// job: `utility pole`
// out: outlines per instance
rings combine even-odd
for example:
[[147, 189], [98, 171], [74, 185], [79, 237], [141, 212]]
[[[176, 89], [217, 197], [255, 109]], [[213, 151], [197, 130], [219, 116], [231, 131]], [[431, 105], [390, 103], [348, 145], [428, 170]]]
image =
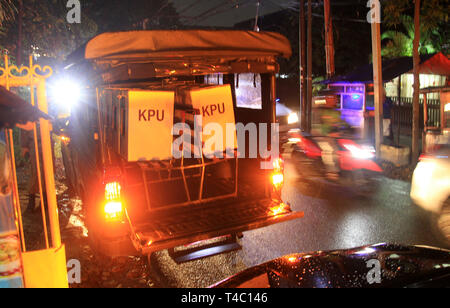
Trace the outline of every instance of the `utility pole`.
[[333, 34], [333, 28], [331, 12], [330, 7], [330, 0], [324, 0], [324, 9], [325, 31], [325, 44], [326, 60], [326, 64], [327, 78], [329, 79], [334, 76], [335, 72], [335, 61], [334, 63], [335, 57], [334, 43]]
[[308, 44], [307, 49], [307, 103], [306, 101], [307, 109], [307, 126], [306, 131], [309, 132], [311, 131], [312, 123], [312, 63], [313, 65], [312, 56], [312, 0], [308, 0], [308, 32], [307, 37], [308, 35], [307, 44]]
[[305, 17], [305, 0], [300, 0], [299, 33], [299, 60], [300, 94], [300, 100], [301, 128], [304, 132], [307, 128], [307, 107], [306, 103], [307, 101], [306, 80], [305, 76], [306, 70], [306, 54]]
[[420, 109], [419, 100], [420, 82], [419, 73], [420, 57], [419, 53], [420, 31], [420, 0], [415, 0], [415, 17], [414, 15], [415, 34], [413, 44], [413, 68], [414, 80], [413, 109], [412, 137], [412, 163], [415, 163], [419, 157], [419, 142], [420, 134], [419, 123]]
[[[379, 158], [381, 153], [381, 146], [383, 139], [383, 103], [384, 97], [382, 72], [381, 51], [380, 19], [376, 18], [372, 18], [371, 22], [372, 40], [373, 67], [374, 89], [375, 120], [375, 144], [377, 157]], [[377, 11], [378, 12], [374, 14], [381, 14], [381, 9], [376, 7]]]

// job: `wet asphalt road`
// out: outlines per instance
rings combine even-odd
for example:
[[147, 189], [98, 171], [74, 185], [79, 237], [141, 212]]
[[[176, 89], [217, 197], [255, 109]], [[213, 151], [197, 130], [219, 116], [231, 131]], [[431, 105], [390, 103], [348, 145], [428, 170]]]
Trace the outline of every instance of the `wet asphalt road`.
[[293, 210], [305, 212], [304, 218], [246, 232], [241, 240], [242, 249], [240, 250], [182, 264], [176, 264], [168, 255], [167, 251], [159, 252], [154, 256], [153, 271], [159, 278], [159, 285], [166, 287], [206, 287], [250, 267], [281, 256], [292, 253], [325, 250], [343, 249], [384, 242], [389, 243], [425, 245], [449, 248], [448, 244], [434, 231], [431, 218], [429, 214], [413, 204], [409, 197], [410, 183], [381, 177], [375, 179], [378, 187], [377, 192], [369, 196], [361, 197], [351, 191], [319, 181], [306, 182], [301, 179], [292, 165], [286, 164], [286, 183], [283, 193], [284, 200], [290, 203]]

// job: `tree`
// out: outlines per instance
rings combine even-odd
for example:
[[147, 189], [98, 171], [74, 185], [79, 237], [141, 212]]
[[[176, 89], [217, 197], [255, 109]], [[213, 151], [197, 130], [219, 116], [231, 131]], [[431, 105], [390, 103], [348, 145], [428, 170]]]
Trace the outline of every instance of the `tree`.
[[[409, 56], [410, 58], [413, 54], [413, 43], [415, 35], [414, 36], [415, 31], [414, 22], [412, 17], [407, 15], [400, 16], [402, 28], [401, 30], [389, 30], [384, 32], [381, 37], [381, 40], [386, 40], [387, 44], [382, 49], [382, 56], [388, 58], [392, 58], [404, 56]], [[422, 23], [420, 27], [420, 33], [419, 54], [427, 54], [434, 53], [439, 50], [441, 50], [441, 35], [438, 29], [433, 29], [429, 31], [424, 31], [425, 28]]]
[[419, 140], [420, 136], [419, 131], [419, 97], [420, 83], [419, 72], [420, 58], [419, 54], [420, 32], [420, 0], [415, 0], [414, 27], [415, 29], [413, 45], [413, 65], [414, 83], [413, 106], [413, 113], [412, 142], [412, 161], [415, 162], [419, 157]]
[[[95, 34], [97, 30], [96, 24], [86, 16], [80, 24], [69, 24], [66, 19], [68, 10], [65, 1], [43, 0], [27, 0], [21, 12], [22, 17], [21, 22], [22, 31], [19, 31], [19, 18], [5, 23], [5, 36], [0, 39], [1, 44], [13, 55], [20, 55], [25, 58], [32, 53], [45, 57], [54, 58], [62, 61], [64, 57]], [[14, 3], [17, 8], [21, 0], [15, 0]], [[22, 45], [21, 52], [17, 47]]]
[[[178, 19], [176, 11], [169, 0], [130, 0], [126, 1], [118, 0], [97, 0], [83, 1], [81, 9], [81, 23], [69, 23], [67, 18], [70, 8], [66, 7], [67, 1], [53, 0], [26, 0], [22, 12], [22, 35], [20, 35], [18, 18], [13, 19], [18, 12], [15, 8], [12, 15], [4, 15], [12, 18], [5, 18], [4, 29], [5, 36], [0, 37], [0, 45], [5, 47], [13, 55], [20, 54], [23, 58], [32, 53], [62, 61], [68, 55], [98, 33], [122, 30], [173, 28], [178, 26]], [[0, 0], [0, 18], [3, 3], [11, 4], [12, 9], [19, 6], [21, 0]]]
[[16, 8], [12, 0], [0, 0], [0, 26], [2, 26], [4, 22], [10, 21], [14, 19]]

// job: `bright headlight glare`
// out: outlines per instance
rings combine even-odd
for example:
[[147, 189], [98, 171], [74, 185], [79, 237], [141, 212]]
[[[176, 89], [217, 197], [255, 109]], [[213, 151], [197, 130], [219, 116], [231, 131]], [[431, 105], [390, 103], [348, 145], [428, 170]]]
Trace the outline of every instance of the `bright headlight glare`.
[[444, 111], [446, 112], [450, 112], [450, 103], [447, 103], [444, 107]]
[[81, 96], [81, 86], [72, 80], [65, 79], [55, 82], [51, 87], [51, 96], [54, 102], [60, 105], [65, 106], [70, 108], [78, 102]]
[[414, 172], [414, 176], [416, 180], [421, 182], [423, 184], [429, 184], [436, 166], [434, 162], [419, 162]]
[[299, 119], [297, 113], [291, 113], [288, 117], [288, 124], [294, 124], [299, 122]]
[[353, 157], [360, 159], [370, 159], [375, 157], [374, 150], [373, 150], [369, 148], [358, 147], [353, 145], [344, 145], [345, 148], [350, 151]]

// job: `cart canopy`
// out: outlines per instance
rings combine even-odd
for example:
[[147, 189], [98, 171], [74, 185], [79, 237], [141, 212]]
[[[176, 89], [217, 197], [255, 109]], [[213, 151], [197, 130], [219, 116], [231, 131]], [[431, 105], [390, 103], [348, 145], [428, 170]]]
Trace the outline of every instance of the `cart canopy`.
[[154, 30], [152, 31], [135, 31], [113, 32], [101, 34], [93, 38], [82, 48], [70, 57], [72, 62], [78, 62], [81, 57], [88, 60], [109, 59], [107, 60], [119, 59], [123, 60], [141, 58], [158, 60], [177, 59], [196, 57], [228, 57], [232, 56], [249, 57], [281, 56], [288, 58], [292, 55], [291, 47], [287, 38], [277, 33], [229, 30]]

